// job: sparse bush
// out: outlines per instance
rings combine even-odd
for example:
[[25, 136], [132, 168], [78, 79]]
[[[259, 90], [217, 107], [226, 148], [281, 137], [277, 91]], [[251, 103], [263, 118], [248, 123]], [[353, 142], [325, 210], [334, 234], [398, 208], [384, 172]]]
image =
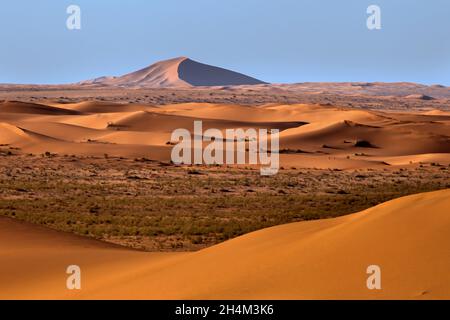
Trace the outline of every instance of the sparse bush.
[[368, 148], [375, 148], [377, 147], [370, 142], [366, 140], [359, 140], [355, 143], [355, 147]]

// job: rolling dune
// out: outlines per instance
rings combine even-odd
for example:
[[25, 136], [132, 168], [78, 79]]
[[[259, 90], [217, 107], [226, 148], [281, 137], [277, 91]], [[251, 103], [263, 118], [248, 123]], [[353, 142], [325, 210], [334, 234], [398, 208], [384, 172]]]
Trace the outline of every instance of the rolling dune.
[[50, 106], [41, 104], [30, 103], [15, 101], [5, 101], [0, 103], [0, 113], [17, 113], [21, 114], [21, 113], [37, 115], [77, 115], [81, 113], [78, 111], [55, 107]]
[[19, 143], [22, 141], [29, 141], [31, 138], [25, 131], [13, 125], [7, 124], [9, 123], [0, 123], [0, 143], [3, 144], [12, 144]]
[[90, 114], [113, 113], [133, 112], [138, 111], [152, 110], [156, 107], [146, 105], [132, 104], [125, 104], [105, 102], [91, 101], [84, 101], [86, 102], [74, 103], [63, 103], [65, 104], [57, 103], [53, 104], [53, 106], [66, 109], [77, 111], [83, 113]]
[[[0, 275], [0, 297], [36, 299], [42, 298], [147, 299], [393, 299], [450, 299], [450, 238], [450, 215], [448, 211], [450, 204], [450, 190], [445, 190], [400, 198], [361, 212], [339, 218], [288, 224], [258, 231], [194, 253], [147, 253], [128, 250], [99, 242], [22, 223], [4, 218], [0, 219], [0, 263], [4, 271]], [[82, 291], [65, 290], [65, 269], [70, 264], [78, 264], [82, 271]], [[366, 268], [374, 264], [381, 268], [381, 290], [368, 290]]]
[[[363, 124], [345, 120], [340, 122], [332, 123], [322, 123], [322, 126], [316, 124], [300, 127], [296, 134], [294, 134], [288, 130], [280, 135], [280, 145], [290, 148], [308, 148], [305, 150], [334, 149], [336, 153], [348, 151], [352, 152], [363, 151], [372, 155], [397, 156], [410, 154], [431, 153], [446, 153], [450, 152], [450, 140], [448, 136], [430, 132], [432, 130], [421, 130], [417, 123], [405, 125], [393, 125], [381, 127]], [[358, 146], [357, 141], [368, 141], [372, 147]], [[414, 141], [414, 143], [401, 143], [405, 141]], [[443, 129], [449, 130], [449, 127]]]
[[[342, 169], [402, 165], [424, 161], [431, 158], [417, 156], [423, 154], [450, 154], [450, 117], [444, 113], [399, 113], [349, 109], [330, 106], [301, 104], [291, 105], [269, 104], [256, 107], [229, 104], [187, 103], [156, 106], [152, 105], [124, 104], [91, 101], [79, 103], [60, 103], [38, 104], [7, 101], [0, 103], [0, 121], [4, 123], [0, 144], [7, 144], [19, 148], [24, 152], [40, 153], [49, 152], [100, 156], [106, 154], [127, 157], [143, 157], [163, 161], [170, 161], [170, 146], [166, 145], [175, 129], [183, 128], [193, 131], [193, 122], [200, 119], [203, 123], [203, 129], [216, 128], [222, 131], [235, 128], [280, 129], [281, 165], [305, 168], [327, 168]], [[30, 135], [20, 135], [10, 132], [15, 127], [47, 138], [30, 139]], [[447, 156], [439, 156], [443, 164], [449, 163]], [[403, 157], [401, 161], [392, 160], [392, 157]]]

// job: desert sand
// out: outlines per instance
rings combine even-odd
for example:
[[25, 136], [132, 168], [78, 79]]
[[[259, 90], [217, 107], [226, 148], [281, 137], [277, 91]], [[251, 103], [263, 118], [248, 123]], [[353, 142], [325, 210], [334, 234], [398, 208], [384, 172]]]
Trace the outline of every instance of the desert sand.
[[[68, 85], [0, 85], [0, 179], [4, 186], [0, 191], [0, 299], [325, 299], [450, 299], [450, 193], [448, 179], [450, 164], [450, 87], [404, 83], [324, 83], [268, 84], [243, 74], [207, 65], [182, 57], [160, 62], [122, 76], [107, 76]], [[280, 129], [280, 168], [279, 176], [262, 179], [253, 166], [196, 167], [171, 164], [172, 131], [183, 128], [192, 131], [196, 120], [202, 120], [203, 129]], [[66, 290], [66, 267], [79, 264], [82, 271], [82, 291]], [[368, 290], [366, 268], [371, 265], [381, 266], [382, 290]], [[395, 197], [432, 190], [442, 190], [404, 197], [355, 213]], [[146, 252], [123, 247], [117, 244], [156, 251]], [[29, 224], [24, 220], [52, 228]], [[173, 252], [155, 252], [169, 249]]]
[[[2, 268], [0, 297], [4, 299], [20, 298], [35, 299], [47, 298], [68, 299], [119, 299], [317, 299], [450, 299], [450, 246], [450, 216], [448, 210], [450, 203], [450, 192], [446, 190], [400, 198], [358, 213], [338, 218], [288, 224], [258, 231], [194, 253], [148, 253], [128, 250], [103, 243], [18, 222], [3, 217], [0, 221], [0, 264]], [[82, 272], [82, 290], [69, 291], [65, 287], [66, 276], [65, 269], [70, 263], [80, 265]], [[366, 268], [370, 265], [379, 265], [382, 272], [382, 290], [368, 290], [366, 286]]]
[[428, 162], [450, 163], [450, 117], [447, 113], [387, 112], [318, 105], [302, 104], [291, 105], [271, 104], [254, 107], [230, 104], [191, 103], [167, 105], [127, 104], [100, 102], [87, 102], [67, 104], [55, 103], [46, 104], [12, 101], [0, 102], [0, 144], [20, 149], [24, 153], [40, 154], [45, 152], [97, 156], [145, 157], [153, 160], [170, 161], [172, 130], [183, 128], [193, 131], [193, 121], [202, 120], [204, 129], [215, 128], [223, 131], [228, 128], [280, 129], [281, 164], [288, 166], [347, 169]]

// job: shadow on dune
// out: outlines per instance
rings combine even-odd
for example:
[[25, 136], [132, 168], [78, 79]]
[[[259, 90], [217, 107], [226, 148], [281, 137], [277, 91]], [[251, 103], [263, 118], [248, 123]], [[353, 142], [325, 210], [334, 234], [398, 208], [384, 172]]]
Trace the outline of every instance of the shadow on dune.
[[196, 62], [190, 59], [186, 59], [181, 62], [178, 68], [178, 74], [181, 79], [194, 86], [211, 86], [246, 85], [262, 84], [266, 83], [256, 79], [239, 73], [220, 68]]

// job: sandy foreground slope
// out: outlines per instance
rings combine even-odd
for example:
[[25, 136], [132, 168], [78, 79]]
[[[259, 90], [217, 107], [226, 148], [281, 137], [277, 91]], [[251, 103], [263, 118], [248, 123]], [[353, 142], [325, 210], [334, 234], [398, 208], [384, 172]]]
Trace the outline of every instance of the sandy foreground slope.
[[[135, 251], [2, 218], [0, 222], [0, 299], [35, 298], [154, 299], [282, 299], [308, 299], [313, 298], [336, 299], [450, 299], [450, 193], [450, 189], [405, 197], [385, 203], [359, 213], [333, 219], [294, 223], [261, 230], [194, 253], [148, 253]], [[80, 265], [82, 272], [82, 289], [78, 291], [67, 291], [65, 268], [71, 264]], [[370, 265], [377, 265], [381, 267], [382, 290], [368, 290], [366, 268]]]

